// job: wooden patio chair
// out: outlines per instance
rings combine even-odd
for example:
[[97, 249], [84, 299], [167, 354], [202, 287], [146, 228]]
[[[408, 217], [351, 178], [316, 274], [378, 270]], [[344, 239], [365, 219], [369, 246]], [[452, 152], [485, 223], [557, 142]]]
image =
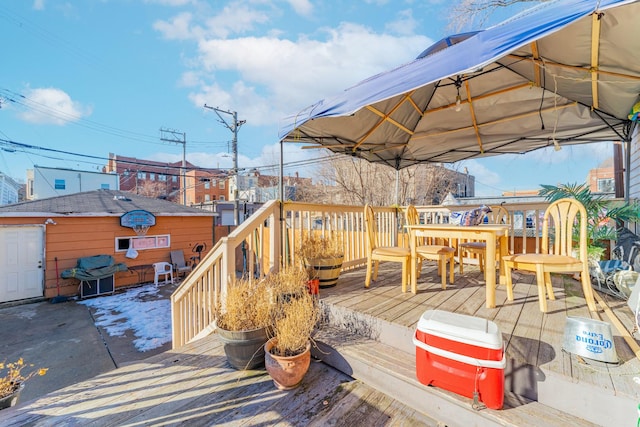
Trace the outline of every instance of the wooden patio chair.
[[377, 224], [373, 208], [368, 203], [364, 209], [364, 218], [368, 244], [367, 261], [367, 269], [365, 283], [365, 288], [369, 287], [373, 275], [373, 280], [377, 280], [379, 261], [385, 261], [400, 262], [402, 265], [402, 292], [406, 292], [407, 284], [409, 281], [410, 263], [411, 253], [410, 249], [402, 247], [386, 246], [378, 246], [378, 239]]
[[[472, 241], [467, 242], [462, 242], [458, 244], [458, 252], [459, 268], [460, 274], [464, 274], [463, 260], [465, 254], [476, 254], [478, 257], [480, 271], [484, 273], [485, 265], [486, 242]], [[484, 216], [488, 220], [487, 224], [510, 224], [510, 215], [506, 208], [499, 206], [490, 206], [491, 211]], [[500, 249], [498, 240], [497, 245], [496, 259], [499, 260]]]
[[[445, 245], [434, 244], [425, 239], [427, 238], [419, 236], [420, 232], [417, 231], [416, 253], [417, 259], [416, 258], [417, 271], [413, 272], [419, 279], [422, 267], [422, 262], [424, 259], [436, 261], [438, 266], [438, 273], [441, 277], [442, 289], [446, 289], [446, 276], [447, 271], [446, 266], [449, 262], [449, 280], [452, 285], [454, 282], [454, 262], [455, 248]], [[405, 217], [407, 225], [419, 225], [419, 217], [418, 212], [414, 205], [408, 205], [405, 213]]]
[[[579, 201], [569, 198], [565, 198], [556, 201], [549, 205], [543, 217], [541, 248], [541, 254], [516, 254], [503, 257], [507, 287], [508, 300], [513, 300], [512, 278], [511, 273], [513, 269], [536, 272], [540, 310], [545, 313], [547, 309], [546, 295], [552, 300], [555, 300], [552, 286], [550, 273], [579, 273], [586, 302], [590, 311], [597, 311], [590, 281], [587, 254], [587, 218], [586, 209]], [[574, 242], [576, 227], [578, 234], [578, 241]]]

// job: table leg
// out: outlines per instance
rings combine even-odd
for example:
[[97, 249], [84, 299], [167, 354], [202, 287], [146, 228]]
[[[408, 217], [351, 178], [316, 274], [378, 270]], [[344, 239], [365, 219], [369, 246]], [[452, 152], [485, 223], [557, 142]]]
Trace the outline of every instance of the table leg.
[[415, 232], [411, 231], [409, 235], [410, 237], [411, 258], [410, 263], [410, 270], [409, 274], [411, 287], [411, 292], [416, 295], [417, 291], [417, 264], [416, 255]]
[[500, 252], [498, 261], [499, 265], [499, 284], [506, 285], [506, 281], [505, 270], [504, 266], [503, 257], [509, 255], [508, 246], [509, 242], [507, 241], [509, 240], [507, 235], [502, 235], [504, 236], [500, 236]]
[[486, 240], [486, 251], [485, 255], [486, 259], [485, 277], [486, 283], [486, 308], [495, 308], [496, 271], [495, 267], [496, 257], [496, 237], [494, 233], [487, 233]]

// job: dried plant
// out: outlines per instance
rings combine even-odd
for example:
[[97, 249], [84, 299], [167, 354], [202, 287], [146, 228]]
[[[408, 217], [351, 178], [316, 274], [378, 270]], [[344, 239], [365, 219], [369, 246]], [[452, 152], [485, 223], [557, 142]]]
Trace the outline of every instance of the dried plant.
[[[299, 267], [289, 266], [282, 269], [275, 273], [271, 273], [265, 278], [263, 282], [269, 290], [272, 295], [299, 294], [307, 291], [306, 283], [308, 279], [308, 276], [306, 271]], [[275, 301], [272, 297], [272, 299], [275, 304]]]
[[223, 305], [220, 301], [216, 307], [216, 321], [218, 326], [226, 330], [232, 331], [251, 330], [257, 329], [268, 326], [271, 322], [270, 309], [270, 293], [268, 288], [263, 282], [253, 281], [246, 279], [236, 279], [228, 286], [226, 295]]
[[45, 375], [48, 369], [46, 368], [42, 368], [33, 371], [26, 375], [22, 374], [22, 370], [27, 367], [33, 367], [33, 364], [26, 365], [22, 357], [18, 361], [11, 363], [0, 362], [0, 372], [6, 371], [0, 378], [0, 398], [2, 398], [10, 395], [17, 391], [21, 385], [34, 376], [41, 376]]
[[312, 333], [320, 318], [320, 311], [317, 299], [308, 292], [306, 272], [296, 267], [289, 267], [274, 275], [270, 280], [273, 291], [277, 296], [274, 300], [273, 313], [273, 322], [271, 336], [277, 338], [272, 353], [281, 356], [292, 356], [303, 352], [311, 338]]
[[303, 235], [300, 245], [297, 251], [297, 256], [306, 261], [316, 258], [339, 257], [344, 255], [344, 246], [342, 236], [336, 232], [331, 232], [325, 235], [317, 234], [312, 231], [307, 235]]

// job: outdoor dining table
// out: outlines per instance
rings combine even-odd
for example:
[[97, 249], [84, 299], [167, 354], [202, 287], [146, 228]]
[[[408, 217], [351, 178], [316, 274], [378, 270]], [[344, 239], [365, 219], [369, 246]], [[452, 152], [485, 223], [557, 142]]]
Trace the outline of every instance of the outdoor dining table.
[[410, 234], [411, 262], [411, 283], [412, 291], [417, 288], [416, 259], [416, 242], [418, 237], [423, 237], [485, 241], [486, 247], [485, 262], [486, 302], [486, 308], [495, 308], [496, 269], [490, 266], [495, 266], [497, 242], [500, 241], [499, 276], [501, 285], [506, 282], [502, 260], [502, 256], [508, 255], [508, 239], [509, 225], [495, 224], [485, 224], [474, 226], [463, 226], [451, 224], [421, 224], [406, 226]]

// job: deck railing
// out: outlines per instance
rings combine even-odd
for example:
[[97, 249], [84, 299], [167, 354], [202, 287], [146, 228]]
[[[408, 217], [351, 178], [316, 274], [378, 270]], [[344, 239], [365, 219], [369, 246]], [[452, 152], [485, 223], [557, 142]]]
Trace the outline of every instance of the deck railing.
[[276, 200], [267, 203], [233, 231], [229, 236], [221, 238], [190, 274], [185, 279], [172, 295], [171, 299], [172, 309], [172, 333], [173, 347], [177, 348], [188, 342], [206, 334], [214, 328], [215, 314], [215, 307], [224, 292], [224, 288], [229, 281], [237, 276], [237, 270], [242, 271], [249, 277], [259, 279], [265, 276], [273, 267], [278, 258], [275, 254], [279, 252], [280, 232], [278, 225], [280, 205]]
[[[232, 278], [242, 276], [259, 280], [272, 271], [276, 271], [282, 266], [298, 262], [296, 251], [305, 233], [338, 233], [343, 240], [345, 256], [342, 269], [349, 269], [366, 264], [366, 247], [363, 207], [286, 202], [282, 206], [278, 200], [267, 203], [226, 237], [222, 238], [203, 259], [172, 295], [172, 323], [174, 348], [205, 335], [214, 329], [215, 313], [214, 307], [224, 295], [227, 284]], [[534, 252], [539, 250], [541, 237], [541, 219], [548, 203], [503, 204], [510, 214], [512, 227], [509, 236], [509, 251]], [[375, 207], [380, 245], [407, 245], [403, 230], [404, 218], [402, 209]], [[457, 206], [417, 206], [423, 223], [448, 222], [451, 212], [472, 209], [479, 206], [463, 205]]]
[[[173, 347], [177, 348], [214, 330], [215, 307], [225, 293], [226, 285], [235, 277], [242, 276], [258, 281], [271, 271], [277, 271], [281, 265], [289, 265], [298, 262], [296, 252], [304, 233], [340, 233], [344, 246], [343, 271], [366, 263], [366, 243], [364, 233], [363, 206], [342, 206], [287, 202], [282, 207], [282, 221], [280, 221], [280, 203], [275, 200], [267, 203], [226, 237], [222, 238], [202, 260], [171, 296], [172, 310], [172, 331]], [[390, 245], [398, 241], [398, 214], [395, 208], [375, 208], [379, 223], [381, 244]]]

